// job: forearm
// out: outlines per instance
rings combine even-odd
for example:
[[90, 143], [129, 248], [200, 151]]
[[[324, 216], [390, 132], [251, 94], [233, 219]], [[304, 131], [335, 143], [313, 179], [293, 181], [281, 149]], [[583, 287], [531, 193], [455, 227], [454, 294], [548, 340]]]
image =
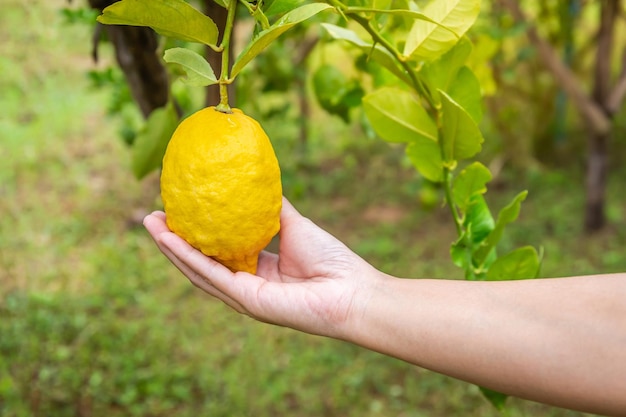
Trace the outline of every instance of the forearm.
[[438, 372], [516, 396], [561, 406], [614, 415], [626, 415], [626, 275], [596, 277], [499, 282], [476, 282], [441, 280], [409, 280], [386, 277], [380, 280], [367, 303], [354, 318], [346, 338], [352, 342]]

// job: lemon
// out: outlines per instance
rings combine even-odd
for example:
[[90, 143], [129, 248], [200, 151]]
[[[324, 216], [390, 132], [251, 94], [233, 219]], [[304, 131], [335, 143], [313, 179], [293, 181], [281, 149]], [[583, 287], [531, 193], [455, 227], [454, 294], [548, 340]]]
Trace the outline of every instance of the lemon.
[[280, 229], [279, 219], [282, 202], [282, 190], [279, 165], [270, 140], [258, 122], [238, 109], [232, 109], [232, 113], [224, 113], [208, 106], [183, 120], [172, 135], [164, 157], [161, 178], [161, 193], [168, 227], [194, 247], [234, 271], [256, 272], [258, 256]]

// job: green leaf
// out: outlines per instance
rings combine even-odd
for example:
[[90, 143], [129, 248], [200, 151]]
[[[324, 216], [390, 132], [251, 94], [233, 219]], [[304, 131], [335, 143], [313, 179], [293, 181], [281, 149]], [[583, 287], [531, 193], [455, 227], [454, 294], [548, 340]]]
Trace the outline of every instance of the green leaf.
[[467, 112], [478, 125], [482, 119], [483, 113], [482, 96], [481, 87], [479, 82], [474, 73], [468, 67], [464, 66], [458, 72], [456, 77], [447, 90], [449, 96]]
[[491, 265], [487, 274], [487, 280], [491, 281], [529, 279], [536, 277], [539, 271], [540, 263], [538, 254], [534, 247], [530, 246], [524, 246], [496, 259]]
[[312, 81], [314, 93], [323, 108], [329, 111], [341, 101], [341, 97], [347, 92], [348, 79], [341, 70], [334, 66], [329, 64], [325, 64], [317, 68], [313, 74]]
[[468, 244], [469, 240], [467, 235], [464, 231], [459, 237], [456, 242], [452, 243], [450, 250], [451, 258], [454, 264], [459, 267], [466, 271], [466, 278], [468, 278], [467, 272], [473, 271], [472, 259], [471, 255], [472, 251], [471, 245]]
[[346, 41], [359, 48], [363, 53], [367, 54], [370, 59], [382, 66], [408, 85], [411, 86], [413, 85], [410, 79], [404, 71], [398, 67], [396, 59], [388, 51], [378, 44], [374, 45], [361, 39], [354, 31], [334, 25], [326, 23], [322, 23], [321, 25], [333, 39]]
[[234, 62], [231, 72], [230, 77], [233, 78], [253, 59], [281, 35], [297, 24], [310, 18], [320, 12], [333, 7], [322, 3], [313, 3], [304, 5], [285, 14], [276, 22], [267, 29], [262, 31], [247, 45]]
[[183, 81], [187, 84], [193, 86], [206, 86], [218, 83], [218, 81], [212, 68], [206, 59], [196, 52], [186, 48], [177, 47], [166, 50], [164, 54], [164, 60], [168, 63], [172, 63], [181, 65], [185, 71], [187, 76]]
[[522, 191], [514, 197], [512, 201], [506, 206], [500, 210], [496, 223], [493, 236], [490, 236], [490, 241], [495, 245], [500, 239], [506, 225], [516, 221], [521, 210], [521, 204], [526, 198], [528, 194], [528, 191]]
[[495, 408], [501, 412], [504, 412], [506, 406], [505, 404], [508, 397], [507, 395], [493, 390], [482, 387], [478, 387], [483, 395]]
[[495, 224], [490, 210], [482, 194], [475, 194], [470, 200], [465, 215], [464, 224], [468, 232], [469, 238], [472, 243], [476, 245], [481, 244], [490, 234], [494, 230]]
[[423, 8], [423, 14], [440, 24], [438, 25], [420, 20], [415, 21], [408, 35], [405, 45], [403, 55], [421, 60], [432, 60], [452, 48], [474, 23], [480, 11], [480, 0], [432, 0]]
[[269, 1], [265, 1], [263, 2], [265, 14], [269, 17], [283, 14], [293, 10], [305, 4], [307, 0], [271, 0]]
[[454, 47], [444, 54], [433, 61], [425, 63], [420, 70], [420, 74], [433, 91], [440, 89], [444, 91], [448, 91], [449, 86], [456, 77], [458, 72], [465, 64], [472, 52], [473, 48], [472, 43], [464, 36]]
[[436, 143], [438, 139], [437, 127], [417, 98], [409, 92], [394, 87], [384, 87], [366, 95], [363, 99], [364, 111], [373, 128], [380, 137], [389, 142], [415, 142], [420, 136]]
[[484, 139], [481, 132], [476, 123], [468, 113], [448, 95], [441, 90], [438, 90], [441, 96], [443, 118], [442, 129], [442, 142], [444, 159], [447, 162], [470, 158], [477, 154], [481, 149], [481, 145]]
[[389, 14], [406, 18], [412, 20], [419, 20], [430, 23], [450, 32], [455, 38], [459, 37], [453, 29], [446, 27], [446, 26], [423, 13], [414, 10], [402, 8], [394, 9], [371, 8], [363, 7], [349, 7], [345, 12], [362, 12], [375, 14]]
[[409, 159], [413, 165], [421, 175], [430, 181], [438, 183], [443, 181], [443, 164], [441, 156], [441, 152], [438, 143], [424, 137], [420, 136], [408, 145], [405, 151]]
[[269, 20], [263, 11], [262, 8], [253, 6], [249, 2], [244, 2], [249, 11], [251, 15], [255, 20], [256, 24], [260, 26], [261, 30], [267, 30], [270, 26]]
[[487, 190], [486, 184], [493, 178], [488, 168], [479, 162], [474, 162], [459, 173], [455, 179], [453, 184], [452, 193], [453, 200], [461, 212], [465, 212], [470, 204], [470, 199], [477, 194], [484, 194]]
[[140, 26], [146, 26], [150, 27], [162, 35], [186, 41], [201, 43], [217, 49], [218, 29], [214, 22], [208, 17], [182, 0], [122, 0], [105, 8], [102, 14], [97, 18], [98, 22], [105, 24]]
[[334, 66], [329, 64], [325, 64], [316, 69], [313, 75], [313, 89], [316, 97], [321, 107], [329, 113], [340, 116], [347, 124], [350, 120], [349, 109], [360, 105], [363, 93], [360, 83], [355, 80], [348, 80], [341, 70]]
[[[420, 71], [420, 75], [429, 87], [431, 91], [441, 90], [445, 92], [470, 115], [475, 122], [479, 123], [482, 118], [483, 113], [482, 98], [482, 91], [480, 83], [470, 68], [465, 65], [473, 51], [473, 47], [467, 37], [463, 37], [453, 48], [432, 62], [428, 62], [423, 65]], [[440, 97], [434, 97], [439, 102]]]
[[179, 119], [175, 109], [172, 103], [168, 103], [165, 107], [158, 108], [151, 113], [142, 129], [137, 136], [133, 145], [131, 165], [133, 172], [137, 179], [141, 179], [153, 170], [160, 167], [168, 143], [178, 124]]
[[476, 245], [472, 242], [471, 231], [467, 230], [459, 236], [459, 239], [451, 245], [450, 252], [451, 258], [454, 264], [464, 270], [464, 276], [466, 280], [481, 280], [483, 273], [475, 268], [472, 256]]
[[[451, 256], [454, 263], [465, 271], [465, 278], [469, 280], [480, 280], [484, 279], [485, 269], [482, 261], [477, 261], [475, 254], [484, 246], [484, 242], [496, 226], [487, 203], [482, 194], [479, 193], [472, 196], [467, 206], [463, 221], [464, 230], [460, 237], [451, 247]], [[495, 255], [495, 250], [492, 249], [488, 254], [491, 260]]]
[[489, 253], [499, 242], [504, 232], [506, 225], [513, 222], [518, 218], [521, 208], [521, 204], [527, 196], [528, 192], [527, 191], [523, 191], [514, 197], [514, 198], [508, 205], [501, 209], [498, 215], [494, 229], [487, 238], [484, 245], [478, 250], [475, 256], [477, 262], [481, 263], [485, 260]]
[[437, 127], [417, 98], [413, 94], [397, 88], [383, 87], [363, 97], [363, 108], [368, 119], [374, 130], [380, 137], [389, 142], [402, 142], [409, 143], [406, 149], [406, 154], [421, 175], [433, 182], [441, 182], [443, 178], [443, 166], [438, 139]]

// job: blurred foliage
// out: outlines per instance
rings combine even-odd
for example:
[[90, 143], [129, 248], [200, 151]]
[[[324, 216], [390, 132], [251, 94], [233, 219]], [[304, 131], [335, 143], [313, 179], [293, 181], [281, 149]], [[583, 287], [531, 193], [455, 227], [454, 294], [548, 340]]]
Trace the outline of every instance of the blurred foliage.
[[[0, 417], [61, 416], [329, 416], [494, 417], [498, 415], [473, 386], [340, 342], [255, 323], [198, 292], [161, 256], [138, 222], [146, 211], [159, 208], [157, 177], [153, 175], [138, 183], [132, 176], [128, 151], [121, 141], [112, 140], [125, 121], [105, 116], [111, 99], [110, 90], [90, 90], [90, 44], [75, 39], [88, 39], [92, 33], [85, 26], [66, 26], [52, 3], [39, 3], [37, 7], [15, 0], [6, 1], [0, 19], [0, 60], [2, 99], [0, 103], [0, 279]], [[400, 148], [365, 135], [356, 109], [352, 125], [325, 113], [313, 102], [305, 163], [296, 157], [298, 114], [292, 105], [263, 125], [274, 140], [282, 167], [286, 194], [303, 213], [327, 229], [383, 271], [405, 277], [462, 278], [449, 261], [448, 246], [454, 237], [446, 212], [432, 198], [433, 186], [416, 175]], [[530, 167], [523, 176], [505, 164], [489, 192], [490, 203], [500, 207], [524, 187], [530, 191], [520, 218], [502, 238], [505, 251], [530, 241], [540, 241], [546, 254], [541, 275], [545, 276], [626, 271], [623, 249], [626, 244], [626, 196], [623, 191], [624, 169], [617, 166], [609, 184], [609, 215], [612, 226], [600, 234], [584, 238], [579, 234], [583, 197], [579, 165], [566, 159], [566, 163]], [[514, 101], [509, 121], [516, 141], [530, 138], [531, 121], [542, 115], [505, 88], [497, 92]], [[585, 415], [512, 398], [508, 416], [577, 417]], [[267, 89], [254, 98], [255, 88], [247, 102], [254, 112], [272, 112], [294, 98]], [[486, 161], [496, 166], [501, 149], [509, 145], [494, 128]], [[331, 46], [325, 52], [335, 62], [341, 60], [341, 52]], [[540, 82], [529, 73], [518, 78], [520, 83]], [[307, 65], [321, 65], [321, 57], [314, 51]], [[200, 103], [203, 96], [190, 95], [189, 102]], [[623, 159], [623, 146], [613, 157]], [[576, 133], [576, 122], [567, 128]]]
[[[526, 26], [515, 22], [505, 8], [497, 2], [483, 2], [483, 12], [474, 32], [479, 41], [487, 40], [495, 50], [490, 63], [497, 94], [493, 94], [486, 100], [488, 117], [485, 122], [485, 130], [490, 130], [490, 140], [493, 152], [504, 158], [513, 166], [522, 170], [532, 169], [539, 165], [554, 166], [580, 164], [584, 162], [587, 149], [587, 131], [583, 120], [559, 86], [558, 80], [546, 69], [536, 51], [526, 38]], [[577, 0], [562, 0], [551, 2], [526, 1], [520, 2], [530, 21], [577, 77], [585, 90], [590, 92], [592, 88], [600, 3]], [[624, 124], [624, 109], [615, 116], [615, 130], [617, 139]], [[621, 56], [618, 52], [612, 66], [616, 76], [621, 70]], [[617, 25], [616, 39], [623, 39], [624, 25]], [[616, 49], [624, 47], [618, 43]]]

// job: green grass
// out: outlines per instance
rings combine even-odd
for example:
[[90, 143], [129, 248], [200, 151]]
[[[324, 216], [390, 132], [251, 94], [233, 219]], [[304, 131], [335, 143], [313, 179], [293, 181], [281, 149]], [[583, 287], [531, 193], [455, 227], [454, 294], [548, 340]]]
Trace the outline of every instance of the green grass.
[[[90, 32], [84, 27], [63, 25], [56, 8], [65, 2], [31, 4], [10, 0], [0, 16], [0, 92], [0, 291], [0, 416], [197, 416], [226, 417], [249, 416], [498, 416], [475, 387], [348, 344], [258, 323], [237, 314], [193, 288], [161, 255], [137, 221], [143, 213], [159, 207], [157, 175], [138, 183], [131, 175], [128, 150], [117, 135], [119, 125], [105, 115], [107, 95], [90, 89], [85, 73], [94, 66], [88, 60]], [[448, 248], [454, 234], [445, 209], [423, 210], [419, 195], [424, 189], [398, 149], [372, 139], [353, 140], [355, 132], [326, 117], [311, 137], [311, 157], [305, 162], [291, 160], [292, 143], [277, 143], [277, 151], [284, 164], [285, 191], [304, 214], [314, 219], [378, 267], [397, 276], [459, 278], [461, 274], [449, 261]], [[507, 173], [488, 195], [496, 208], [521, 189], [531, 189], [520, 220], [508, 232], [503, 249], [529, 243], [545, 247], [544, 276], [625, 270], [623, 216], [626, 200], [617, 177], [613, 176], [609, 212], [614, 226], [600, 235], [585, 238], [580, 232], [582, 194], [579, 173], [548, 171], [521, 180]], [[579, 416], [584, 415], [511, 398], [509, 416]], [[267, 122], [272, 137], [285, 133], [277, 123]]]

